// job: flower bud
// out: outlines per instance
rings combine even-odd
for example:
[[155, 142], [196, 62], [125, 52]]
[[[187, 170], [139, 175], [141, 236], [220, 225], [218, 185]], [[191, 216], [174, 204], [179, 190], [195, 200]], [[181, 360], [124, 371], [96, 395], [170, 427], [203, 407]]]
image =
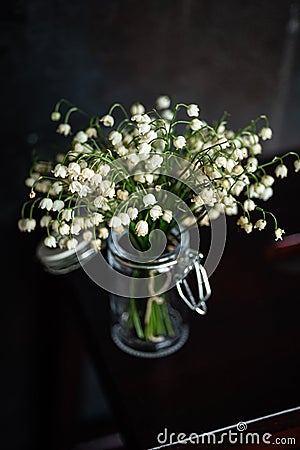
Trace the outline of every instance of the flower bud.
[[61, 117], [61, 116], [60, 112], [56, 111], [52, 112], [51, 116], [51, 120], [54, 121], [59, 121]]

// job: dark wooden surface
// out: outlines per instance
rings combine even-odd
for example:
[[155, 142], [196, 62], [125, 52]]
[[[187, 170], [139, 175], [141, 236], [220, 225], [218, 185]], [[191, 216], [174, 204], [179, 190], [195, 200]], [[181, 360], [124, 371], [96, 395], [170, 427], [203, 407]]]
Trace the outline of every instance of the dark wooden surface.
[[[300, 338], [299, 320], [300, 306], [299, 284], [300, 266], [300, 254], [297, 246], [289, 246], [284, 250], [275, 243], [271, 226], [264, 232], [258, 232], [248, 235], [237, 230], [234, 219], [228, 222], [227, 242], [221, 262], [211, 277], [212, 295], [208, 303], [208, 312], [206, 316], [200, 316], [188, 311], [190, 328], [190, 335], [187, 344], [175, 354], [155, 360], [137, 358], [124, 353], [115, 346], [110, 337], [110, 314], [108, 296], [83, 273], [74, 273], [67, 277], [78, 295], [69, 304], [77, 311], [81, 331], [86, 347], [105, 386], [117, 418], [119, 430], [123, 435], [129, 449], [145, 450], [157, 446], [157, 435], [166, 428], [169, 433], [199, 434], [300, 406], [299, 384], [300, 366], [299, 362]], [[299, 243], [299, 214], [296, 204], [299, 189], [298, 174], [291, 174], [290, 179], [278, 181], [278, 192], [276, 200], [270, 200], [269, 207], [274, 207], [280, 223], [288, 235], [295, 235]], [[260, 428], [271, 433], [297, 428], [299, 446], [299, 413], [284, 416], [281, 423], [278, 418], [250, 426], [254, 432]], [[289, 192], [289, 202], [285, 201]]]

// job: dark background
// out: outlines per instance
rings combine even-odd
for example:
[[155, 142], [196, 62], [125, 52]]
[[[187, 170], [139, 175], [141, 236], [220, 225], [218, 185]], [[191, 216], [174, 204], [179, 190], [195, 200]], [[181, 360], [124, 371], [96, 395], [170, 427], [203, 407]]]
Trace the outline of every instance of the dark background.
[[[23, 184], [29, 170], [32, 147], [48, 151], [55, 134], [55, 125], [50, 120], [50, 114], [56, 101], [63, 97], [92, 114], [103, 115], [114, 102], [121, 102], [128, 106], [137, 99], [151, 108], [157, 96], [163, 94], [173, 95], [180, 101], [200, 104], [205, 119], [217, 120], [225, 110], [230, 113], [229, 121], [233, 128], [240, 127], [259, 114], [268, 114], [275, 138], [265, 146], [267, 156], [299, 148], [300, 94], [299, 2], [283, 0], [241, 1], [163, 0], [142, 1], [136, 0], [41, 1], [29, 0], [5, 2], [1, 7], [1, 31], [0, 40], [1, 62], [1, 166], [2, 196], [1, 219], [3, 247], [2, 284], [1, 395], [0, 450], [58, 449], [57, 441], [66, 429], [74, 429], [68, 422], [74, 398], [69, 391], [70, 401], [62, 402], [64, 387], [71, 385], [71, 380], [64, 380], [64, 364], [74, 356], [64, 352], [64, 346], [70, 345], [74, 352], [81, 352], [82, 345], [71, 317], [65, 315], [60, 303], [76, 294], [63, 278], [54, 280], [46, 276], [33, 256], [40, 235], [21, 235], [17, 228], [21, 205], [28, 191]], [[95, 376], [91, 362], [87, 359], [79, 371], [79, 412], [74, 415], [79, 424], [96, 422], [99, 430], [114, 431], [114, 422], [106, 396]]]

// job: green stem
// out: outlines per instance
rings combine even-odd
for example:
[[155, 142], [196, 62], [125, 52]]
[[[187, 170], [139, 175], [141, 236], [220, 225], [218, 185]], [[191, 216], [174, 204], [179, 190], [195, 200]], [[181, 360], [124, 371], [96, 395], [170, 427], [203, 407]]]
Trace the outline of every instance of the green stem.
[[168, 335], [171, 336], [175, 335], [174, 334], [174, 332], [172, 324], [170, 318], [170, 316], [167, 303], [165, 299], [164, 302], [160, 305], [160, 309], [164, 320]]
[[133, 322], [135, 329], [136, 332], [139, 338], [143, 339], [145, 337], [144, 334], [140, 320], [140, 319], [137, 307], [136, 308], [136, 303], [135, 299], [131, 298], [130, 301], [130, 310], [132, 314], [131, 319]]
[[154, 332], [154, 336], [159, 335], [164, 335], [166, 334], [166, 330], [165, 326], [161, 309], [161, 305], [159, 305], [155, 300], [152, 304], [152, 306], [153, 318], [155, 323]]
[[127, 111], [125, 109], [122, 104], [118, 103], [117, 103], [113, 105], [112, 106], [109, 111], [108, 114], [108, 115], [112, 115], [113, 110], [118, 107], [119, 108], [121, 109], [127, 119], [129, 118], [128, 115]]

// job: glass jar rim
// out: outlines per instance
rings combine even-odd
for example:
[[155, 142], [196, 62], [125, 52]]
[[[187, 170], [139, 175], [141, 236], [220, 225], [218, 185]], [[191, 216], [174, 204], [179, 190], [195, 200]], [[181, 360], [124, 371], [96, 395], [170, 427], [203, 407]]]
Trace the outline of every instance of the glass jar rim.
[[125, 230], [119, 234], [115, 233], [113, 238], [113, 230], [110, 234], [108, 238], [108, 248], [110, 252], [119, 262], [128, 267], [134, 268], [138, 268], [151, 269], [158, 267], [169, 267], [177, 263], [178, 256], [182, 248], [187, 249], [189, 248], [190, 239], [189, 232], [186, 231], [179, 234], [180, 240], [175, 248], [171, 251], [163, 253], [158, 257], [152, 260], [144, 262], [137, 262], [135, 254], [129, 252], [120, 245], [120, 241], [123, 236], [129, 231]]
[[[77, 237], [78, 243], [77, 247], [69, 250], [65, 248], [58, 248], [60, 247], [52, 248], [46, 247], [43, 240], [40, 241], [36, 249], [36, 254], [37, 260], [41, 262], [46, 271], [55, 274], [61, 274], [68, 273], [80, 267], [84, 263], [91, 259], [95, 254], [95, 250], [91, 247], [89, 242], [83, 239], [83, 235], [82, 233]], [[58, 234], [52, 233], [55, 237]]]

